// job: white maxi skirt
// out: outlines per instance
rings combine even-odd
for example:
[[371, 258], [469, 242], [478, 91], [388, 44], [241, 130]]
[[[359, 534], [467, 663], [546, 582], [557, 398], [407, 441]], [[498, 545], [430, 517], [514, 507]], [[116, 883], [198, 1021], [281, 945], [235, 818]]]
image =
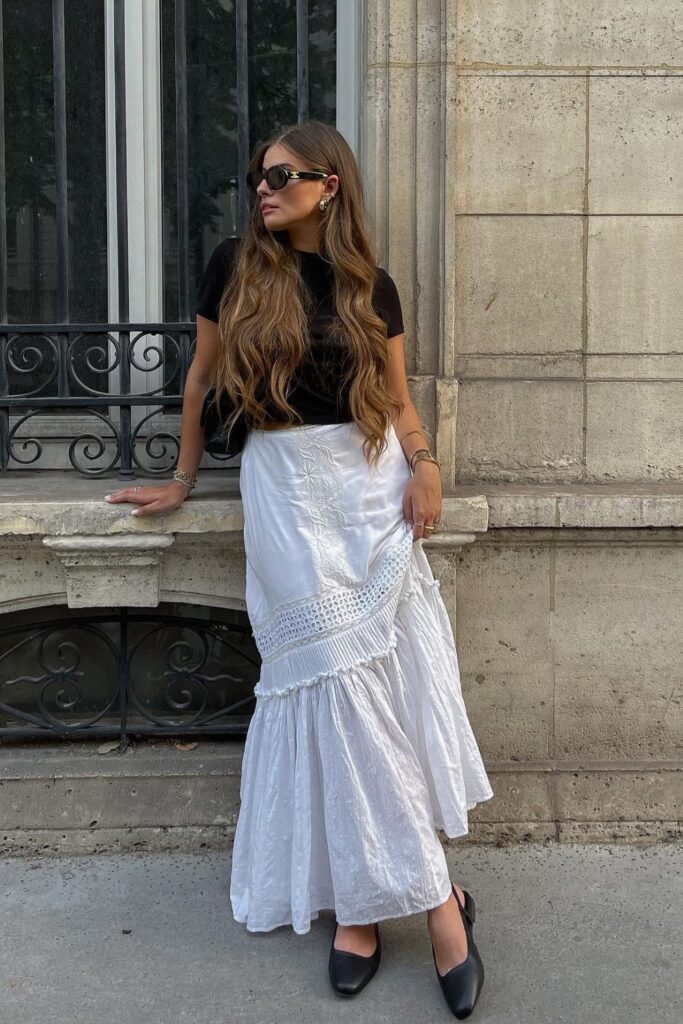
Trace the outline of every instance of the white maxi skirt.
[[230, 897], [234, 919], [256, 933], [287, 925], [304, 935], [321, 909], [333, 909], [340, 925], [364, 924], [423, 911], [443, 903], [452, 891], [448, 868], [436, 827], [452, 839], [468, 832], [467, 811], [494, 796], [463, 702], [455, 643], [449, 617], [420, 538], [414, 542], [401, 502], [411, 474], [393, 425], [386, 432], [387, 445], [377, 465], [369, 468], [362, 451], [363, 435], [353, 422], [250, 431], [241, 457], [240, 487], [243, 504], [247, 610], [262, 665], [243, 755], [239, 807], [232, 856]]

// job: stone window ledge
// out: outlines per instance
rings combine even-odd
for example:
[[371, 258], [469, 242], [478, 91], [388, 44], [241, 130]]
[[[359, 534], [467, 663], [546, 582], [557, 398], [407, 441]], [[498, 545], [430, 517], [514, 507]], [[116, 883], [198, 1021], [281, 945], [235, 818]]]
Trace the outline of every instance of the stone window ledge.
[[[190, 534], [195, 533], [242, 534], [243, 524], [238, 471], [202, 471], [199, 483], [185, 504], [173, 512], [140, 520], [130, 515], [131, 505], [105, 503], [104, 495], [125, 485], [115, 479], [89, 478], [57, 472], [18, 472], [2, 477], [0, 499], [0, 535], [67, 536], [71, 535], [112, 536], [124, 534]], [[444, 492], [441, 528], [425, 546], [463, 544], [465, 534], [472, 540], [489, 529], [522, 528], [683, 528], [683, 483], [671, 482], [592, 484], [534, 484], [494, 483], [484, 482], [462, 484]], [[135, 483], [152, 484], [166, 482], [139, 478]]]
[[[183, 505], [169, 513], [140, 518], [131, 515], [132, 504], [108, 504], [103, 496], [127, 485], [115, 479], [73, 477], [63, 473], [16, 473], [3, 479], [0, 500], [0, 536], [21, 536], [66, 537], [73, 536], [114, 537], [123, 535], [236, 534], [243, 535], [243, 518], [238, 475], [228, 471], [202, 471], [197, 486]], [[485, 497], [480, 493], [465, 496], [444, 495], [441, 529], [427, 545], [452, 546], [468, 542], [487, 529], [488, 510]], [[139, 478], [134, 484], [152, 485], [167, 482]]]
[[460, 499], [484, 497], [488, 510], [488, 529], [521, 528], [630, 529], [683, 527], [683, 483], [673, 482], [590, 484], [524, 484], [479, 482], [455, 487], [452, 494]]

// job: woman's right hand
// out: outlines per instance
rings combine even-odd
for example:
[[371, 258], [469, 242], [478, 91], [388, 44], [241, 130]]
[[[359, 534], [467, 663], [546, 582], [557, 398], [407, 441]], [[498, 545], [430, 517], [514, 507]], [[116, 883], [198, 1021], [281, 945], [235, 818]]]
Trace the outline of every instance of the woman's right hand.
[[121, 489], [104, 497], [108, 503], [134, 503], [139, 506], [132, 510], [130, 514], [140, 516], [151, 515], [166, 512], [180, 507], [188, 496], [188, 488], [180, 482], [175, 480], [168, 484], [160, 486], [138, 486]]

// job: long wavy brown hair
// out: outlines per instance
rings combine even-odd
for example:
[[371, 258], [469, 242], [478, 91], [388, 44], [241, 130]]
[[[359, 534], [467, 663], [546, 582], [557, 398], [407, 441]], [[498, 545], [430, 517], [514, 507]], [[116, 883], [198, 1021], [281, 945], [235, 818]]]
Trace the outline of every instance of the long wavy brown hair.
[[[348, 396], [351, 415], [365, 437], [363, 452], [368, 463], [376, 462], [386, 443], [386, 428], [404, 406], [389, 389], [387, 327], [372, 307], [376, 260], [365, 225], [366, 213], [361, 177], [354, 154], [340, 132], [321, 121], [312, 120], [285, 127], [255, 149], [248, 170], [260, 169], [268, 146], [280, 143], [314, 169], [340, 176], [336, 196], [320, 221], [316, 243], [317, 253], [332, 263], [334, 312], [331, 328], [333, 335], [349, 348], [351, 358], [339, 388], [349, 386]], [[309, 296], [286, 230], [269, 231], [256, 201], [236, 253], [234, 271], [220, 300], [218, 325], [220, 349], [216, 378], [216, 403], [225, 390], [234, 409], [226, 422], [228, 431], [242, 415], [252, 427], [261, 429], [267, 420], [266, 401], [282, 413], [281, 419], [294, 426], [304, 421], [288, 402], [293, 375], [310, 343], [307, 321]]]

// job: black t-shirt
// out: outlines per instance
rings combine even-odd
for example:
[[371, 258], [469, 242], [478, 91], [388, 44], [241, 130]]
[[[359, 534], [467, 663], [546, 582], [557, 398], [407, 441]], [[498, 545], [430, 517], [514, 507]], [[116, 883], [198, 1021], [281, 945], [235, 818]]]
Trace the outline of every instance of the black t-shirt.
[[[350, 350], [341, 342], [334, 340], [329, 333], [329, 322], [333, 314], [333, 267], [316, 253], [296, 249], [302, 276], [315, 298], [308, 320], [311, 346], [295, 373], [288, 401], [302, 416], [304, 423], [335, 423], [352, 421], [352, 416], [348, 404], [349, 383], [342, 389], [341, 378], [349, 367]], [[196, 311], [200, 315], [217, 323], [221, 297], [233, 268], [239, 238], [227, 238], [218, 244], [210, 256], [199, 287]], [[387, 337], [391, 338], [404, 332], [401, 304], [395, 282], [383, 268], [378, 269], [372, 300], [373, 308], [387, 326]], [[271, 420], [285, 422], [283, 414], [268, 403], [266, 407]]]

